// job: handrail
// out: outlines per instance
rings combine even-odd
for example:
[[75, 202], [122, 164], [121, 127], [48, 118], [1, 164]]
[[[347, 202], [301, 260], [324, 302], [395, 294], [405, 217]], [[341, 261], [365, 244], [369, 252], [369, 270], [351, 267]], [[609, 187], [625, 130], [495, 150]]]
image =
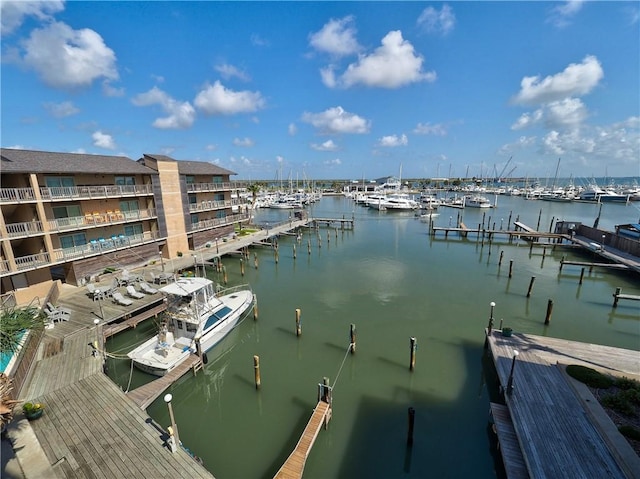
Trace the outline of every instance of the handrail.
[[74, 199], [86, 199], [129, 196], [148, 195], [153, 194], [152, 185], [147, 184], [143, 185], [93, 185], [66, 187], [40, 187], [40, 193], [43, 200], [56, 200], [73, 198]]

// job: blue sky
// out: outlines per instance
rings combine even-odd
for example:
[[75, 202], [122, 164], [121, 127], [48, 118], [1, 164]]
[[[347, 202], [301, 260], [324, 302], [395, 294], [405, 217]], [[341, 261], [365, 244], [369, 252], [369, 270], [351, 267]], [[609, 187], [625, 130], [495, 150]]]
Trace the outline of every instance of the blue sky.
[[171, 2], [1, 2], [2, 41], [1, 130], [3, 147], [51, 151], [122, 155], [138, 160], [144, 153], [169, 155], [175, 159], [209, 161], [238, 173], [235, 179], [320, 178], [361, 179], [401, 174], [405, 178], [507, 175], [535, 177], [553, 176], [560, 157], [560, 177], [640, 176], [640, 30], [638, 2]]

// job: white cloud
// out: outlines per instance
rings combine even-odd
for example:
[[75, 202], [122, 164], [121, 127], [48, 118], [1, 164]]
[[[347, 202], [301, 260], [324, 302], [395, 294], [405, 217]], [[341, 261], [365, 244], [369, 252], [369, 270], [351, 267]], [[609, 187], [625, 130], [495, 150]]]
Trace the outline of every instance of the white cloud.
[[395, 135], [383, 136], [377, 141], [376, 145], [382, 147], [392, 147], [405, 146], [408, 144], [408, 140], [407, 135], [403, 134], [399, 137]]
[[445, 35], [449, 33], [454, 28], [456, 20], [451, 8], [445, 3], [439, 11], [431, 6], [424, 9], [417, 21], [418, 25], [422, 26], [428, 33], [433, 33]]
[[276, 158], [276, 162], [280, 165], [282, 165], [284, 162], [284, 157], [283, 157], [279, 155], [277, 155]]
[[586, 107], [580, 99], [572, 98], [567, 98], [562, 100], [551, 102], [538, 109], [533, 112], [527, 112], [521, 115], [511, 127], [514, 130], [519, 130], [536, 126], [543, 124], [546, 128], [553, 129], [563, 129], [579, 127], [588, 117], [588, 112]]
[[564, 4], [556, 6], [550, 10], [548, 17], [546, 21], [559, 28], [563, 28], [571, 24], [571, 19], [582, 9], [583, 0], [567, 0]]
[[334, 141], [330, 139], [320, 144], [311, 143], [311, 148], [317, 151], [335, 151], [338, 149], [338, 145], [333, 142]]
[[412, 133], [423, 135], [447, 136], [447, 130], [442, 124], [418, 123]]
[[436, 78], [436, 72], [422, 72], [424, 57], [416, 55], [412, 44], [403, 39], [401, 31], [391, 31], [381, 41], [382, 45], [369, 55], [361, 55], [358, 61], [349, 65], [344, 73], [338, 78], [333, 78], [333, 69], [330, 75], [326, 69], [322, 72], [325, 85], [330, 86], [325, 79], [333, 79], [333, 83], [337, 86], [348, 88], [360, 84], [371, 87], [392, 88], [398, 88], [412, 83], [424, 81], [433, 82]]
[[258, 34], [255, 33], [250, 36], [250, 40], [253, 45], [255, 46], [262, 47], [266, 47], [270, 46], [270, 42], [267, 40], [263, 38]]
[[531, 147], [537, 141], [537, 137], [533, 136], [520, 136], [515, 142], [503, 145], [499, 150], [499, 154], [511, 154], [518, 151]]
[[531, 113], [528, 112], [521, 115], [511, 127], [511, 129], [515, 130], [519, 130], [531, 127], [540, 123], [544, 116], [544, 113], [542, 109], [539, 109]]
[[257, 111], [265, 107], [265, 100], [259, 92], [243, 91], [235, 91], [225, 88], [218, 80], [212, 85], [208, 85], [201, 91], [197, 95], [194, 102], [195, 106], [209, 115], [230, 115], [242, 113], [248, 113]]
[[50, 1], [6, 1], [0, 2], [0, 30], [2, 36], [9, 34], [20, 27], [25, 17], [29, 16], [33, 16], [42, 21], [50, 20], [53, 14], [64, 10], [64, 1], [52, 0]]
[[324, 165], [331, 166], [338, 166], [342, 164], [342, 161], [338, 158], [335, 159], [323, 161]]
[[205, 146], [205, 149], [208, 151], [213, 151], [217, 150], [217, 145], [213, 144], [209, 144]]
[[246, 147], [250, 147], [254, 146], [254, 141], [251, 139], [247, 137], [243, 138], [234, 138], [233, 143], [234, 146]]
[[346, 133], [350, 133], [359, 134], [368, 133], [370, 128], [370, 121], [359, 116], [345, 111], [341, 106], [328, 109], [320, 113], [311, 113], [305, 112], [302, 117], [302, 121], [311, 124], [325, 134]]
[[22, 43], [25, 51], [22, 63], [36, 72], [46, 84], [55, 88], [71, 88], [88, 86], [95, 80], [101, 78], [115, 80], [119, 78], [116, 66], [116, 57], [114, 52], [106, 46], [101, 36], [93, 30], [88, 29], [74, 30], [66, 24], [59, 22], [54, 22], [42, 28], [33, 30], [29, 38]]
[[579, 64], [572, 63], [561, 72], [543, 79], [538, 76], [524, 77], [521, 82], [521, 89], [513, 99], [514, 104], [542, 104], [570, 97], [583, 95], [587, 94], [596, 87], [605, 74], [596, 56], [589, 55]]
[[242, 81], [246, 82], [250, 80], [250, 77], [243, 71], [232, 65], [228, 64], [220, 64], [222, 65], [217, 65], [213, 68], [220, 74], [222, 78], [227, 79], [235, 77]]
[[191, 127], [194, 123], [196, 114], [192, 105], [188, 102], [181, 102], [172, 98], [165, 92], [156, 87], [154, 87], [147, 92], [136, 95], [132, 100], [132, 103], [137, 106], [149, 106], [159, 104], [168, 116], [156, 119], [153, 123], [153, 126], [160, 129], [183, 129]]
[[125, 90], [123, 87], [119, 88], [113, 87], [109, 80], [104, 80], [102, 84], [102, 90], [104, 95], [108, 97], [121, 97], [125, 95]]
[[100, 148], [112, 150], [116, 149], [116, 145], [114, 140], [112, 136], [108, 134], [106, 134], [101, 131], [97, 131], [92, 134], [92, 137], [94, 146], [100, 147]]
[[63, 118], [71, 116], [76, 114], [80, 112], [78, 108], [74, 106], [72, 102], [68, 101], [57, 103], [49, 102], [42, 105], [48, 111], [50, 115], [56, 118]]
[[356, 39], [356, 35], [357, 31], [354, 26], [354, 16], [348, 16], [341, 19], [332, 19], [322, 27], [320, 31], [313, 33], [309, 35], [309, 42], [312, 47], [318, 51], [326, 53], [336, 57], [341, 57], [355, 54], [361, 50], [361, 48]]
[[297, 133], [297, 126], [294, 124], [296, 123], [290, 123], [288, 127], [288, 134], [291, 136], [295, 136]]

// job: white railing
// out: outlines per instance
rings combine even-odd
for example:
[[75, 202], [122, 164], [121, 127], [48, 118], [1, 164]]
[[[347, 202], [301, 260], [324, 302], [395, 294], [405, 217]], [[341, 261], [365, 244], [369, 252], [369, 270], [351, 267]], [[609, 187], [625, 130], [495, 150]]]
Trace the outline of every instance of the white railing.
[[219, 183], [191, 183], [187, 184], [187, 191], [190, 192], [220, 191], [223, 190], [232, 190], [232, 184], [228, 182], [221, 182]]
[[106, 226], [114, 224], [152, 219], [157, 215], [155, 208], [129, 211], [122, 212], [114, 211], [88, 213], [81, 217], [75, 217], [61, 218], [47, 221], [50, 231], [65, 231], [71, 229], [84, 228], [98, 226]]
[[251, 217], [247, 214], [237, 214], [219, 218], [215, 218], [202, 220], [196, 223], [191, 223], [191, 232], [199, 231], [216, 227], [223, 226], [247, 220]]
[[33, 188], [0, 188], [0, 202], [5, 203], [19, 202], [30, 201], [35, 201], [35, 194]]
[[9, 261], [7, 260], [0, 260], [0, 274], [2, 274], [6, 273], [10, 271], [9, 265]]
[[6, 228], [8, 236], [12, 238], [41, 234], [43, 233], [42, 223], [39, 221], [29, 221], [31, 222], [12, 223], [6, 224]]
[[228, 207], [232, 207], [232, 202], [227, 200], [217, 200], [213, 201], [203, 201], [199, 203], [191, 204], [189, 206], [189, 211], [192, 212], [203, 211]]
[[159, 238], [159, 233], [155, 232], [144, 232], [143, 234], [113, 236], [107, 239], [93, 240], [90, 243], [70, 248], [61, 248], [53, 251], [52, 256], [54, 262], [64, 262], [75, 259], [98, 255], [106, 252], [113, 251], [154, 241]]
[[21, 257], [16, 257], [15, 260], [16, 266], [19, 271], [36, 268], [42, 266], [46, 266], [50, 264], [50, 257], [48, 253], [37, 253], [39, 254], [25, 256]]
[[88, 199], [148, 195], [153, 194], [152, 185], [98, 185], [84, 186], [62, 187], [41, 187], [40, 192], [43, 200], [78, 199]]

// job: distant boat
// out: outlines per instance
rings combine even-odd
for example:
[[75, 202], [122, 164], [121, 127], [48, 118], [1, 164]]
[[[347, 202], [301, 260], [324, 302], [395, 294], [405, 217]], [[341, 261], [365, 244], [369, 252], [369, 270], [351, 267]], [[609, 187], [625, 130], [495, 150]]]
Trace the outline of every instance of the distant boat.
[[481, 208], [490, 208], [492, 205], [489, 199], [483, 196], [477, 195], [471, 196], [466, 196], [464, 200], [464, 207]]
[[253, 302], [253, 293], [246, 285], [216, 292], [214, 283], [206, 277], [181, 278], [159, 290], [167, 297], [168, 307], [165, 313], [165, 320], [161, 326], [159, 333], [127, 354], [138, 369], [156, 376], [163, 376], [183, 362], [193, 353], [202, 354], [206, 363], [206, 353], [225, 337], [244, 317], [245, 312]]
[[419, 208], [420, 206], [418, 202], [410, 198], [409, 195], [403, 194], [394, 194], [388, 196], [384, 199], [377, 203], [378, 209], [382, 210], [399, 211], [406, 211], [415, 210]]

